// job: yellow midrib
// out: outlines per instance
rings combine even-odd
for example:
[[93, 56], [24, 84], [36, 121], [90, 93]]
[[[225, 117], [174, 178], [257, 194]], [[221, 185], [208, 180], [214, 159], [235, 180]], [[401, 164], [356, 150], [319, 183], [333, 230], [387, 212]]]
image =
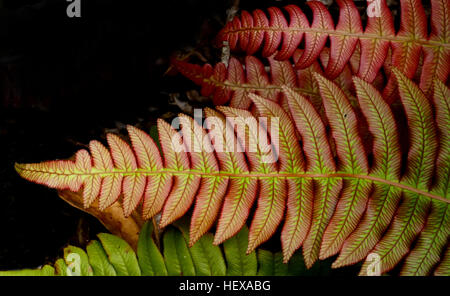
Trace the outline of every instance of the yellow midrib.
[[369, 39], [374, 40], [376, 39], [388, 41], [395, 43], [417, 43], [425, 47], [439, 47], [450, 48], [450, 43], [447, 43], [433, 40], [418, 38], [415, 36], [402, 36], [394, 35], [390, 36], [373, 34], [369, 33], [353, 33], [344, 31], [332, 30], [319, 29], [307, 28], [287, 28], [265, 27], [253, 27], [249, 28], [244, 28], [228, 30], [224, 34], [230, 34], [248, 31], [263, 31], [282, 32], [305, 33], [316, 33], [325, 34], [329, 36], [338, 36], [354, 37], [360, 39]]
[[196, 175], [202, 177], [211, 177], [246, 178], [256, 178], [260, 179], [269, 178], [284, 178], [289, 179], [302, 178], [323, 179], [332, 178], [355, 179], [362, 179], [388, 185], [428, 197], [446, 203], [450, 204], [450, 199], [416, 188], [406, 184], [385, 179], [371, 175], [353, 174], [344, 172], [326, 173], [295, 173], [283, 172], [269, 173], [247, 172], [242, 172], [238, 173], [218, 171], [219, 172], [206, 172], [195, 170], [181, 171], [166, 169], [155, 171], [151, 171], [142, 169], [138, 169], [134, 171], [128, 171], [116, 169], [112, 171], [102, 171], [98, 170], [93, 172], [85, 173], [87, 172], [54, 172], [29, 169], [19, 166], [18, 170], [23, 176], [23, 172], [50, 174], [62, 176], [81, 176], [98, 175], [105, 176], [115, 174], [120, 174], [124, 176], [130, 176], [140, 174], [148, 176], [153, 175], [167, 174], [174, 175]]

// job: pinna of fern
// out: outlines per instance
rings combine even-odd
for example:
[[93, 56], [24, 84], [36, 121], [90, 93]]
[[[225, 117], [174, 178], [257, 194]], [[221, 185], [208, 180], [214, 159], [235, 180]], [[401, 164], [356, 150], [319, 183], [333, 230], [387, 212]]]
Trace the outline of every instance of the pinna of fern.
[[[33, 164], [16, 164], [16, 170], [25, 179], [57, 189], [83, 190], [86, 208], [99, 197], [100, 208], [105, 208], [120, 199], [125, 215], [129, 215], [142, 202], [142, 215], [147, 219], [161, 212], [160, 226], [164, 227], [184, 215], [195, 201], [190, 228], [190, 245], [194, 243], [218, 220], [214, 243], [219, 244], [236, 234], [246, 222], [256, 200], [257, 206], [250, 225], [248, 253], [271, 237], [282, 222], [281, 243], [285, 262], [301, 245], [306, 265], [310, 267], [317, 260], [339, 254], [332, 267], [349, 265], [363, 260], [373, 253], [378, 255], [381, 272], [389, 271], [405, 257], [402, 274], [424, 275], [433, 272], [440, 274], [448, 273], [448, 241], [450, 233], [449, 197], [450, 137], [448, 127], [450, 120], [450, 91], [442, 82], [435, 81], [434, 100], [428, 100], [420, 88], [399, 71], [394, 68], [399, 87], [401, 101], [408, 121], [408, 155], [406, 164], [402, 164], [396, 121], [389, 106], [373, 86], [355, 76], [354, 81], [358, 100], [374, 140], [372, 149], [373, 161], [369, 163], [358, 129], [358, 119], [346, 95], [336, 84], [318, 74], [314, 75], [319, 87], [331, 132], [329, 138], [320, 116], [309, 100], [287, 87], [282, 88], [289, 106], [289, 115], [275, 102], [250, 94], [259, 116], [278, 123], [277, 135], [249, 111], [230, 107], [217, 107], [217, 111], [205, 108], [206, 122], [213, 121], [214, 125], [201, 126], [191, 118], [181, 114], [184, 129], [179, 132], [163, 120], [157, 121], [163, 157], [152, 139], [141, 130], [128, 126], [132, 147], [117, 136], [108, 134], [109, 151], [98, 141], [90, 142], [90, 153], [84, 149], [77, 153], [75, 161], [56, 161]], [[199, 151], [175, 151], [173, 145], [193, 136], [204, 146]], [[278, 137], [278, 149], [264, 150], [258, 145], [250, 147], [251, 139], [257, 142], [258, 133], [263, 133], [272, 140]], [[215, 126], [232, 133], [234, 141], [230, 142], [228, 137], [210, 137]], [[249, 123], [243, 129], [234, 129], [230, 119]], [[230, 148], [241, 145], [242, 150], [217, 149], [221, 139]], [[367, 258], [360, 273], [366, 274], [371, 263]], [[336, 145], [337, 161], [332, 154], [331, 141]], [[267, 155], [278, 161], [272, 162], [262, 161]], [[253, 123], [257, 129], [249, 128]]]
[[[246, 56], [243, 65], [237, 58], [231, 57], [227, 67], [222, 61], [214, 65], [206, 64], [202, 66], [179, 60], [173, 59], [172, 64], [180, 73], [201, 87], [201, 94], [207, 97], [211, 96], [214, 105], [227, 105], [241, 109], [248, 109], [252, 102], [248, 95], [250, 93], [255, 93], [264, 98], [278, 102], [289, 113], [289, 107], [287, 101], [282, 91], [282, 86], [287, 86], [311, 100], [315, 107], [321, 110], [322, 101], [318, 87], [313, 75], [314, 72], [324, 75], [322, 67], [328, 65], [328, 48], [321, 52], [320, 59], [305, 69], [296, 70], [290, 60], [278, 61], [272, 56], [266, 59], [270, 66], [270, 73], [267, 73], [263, 61], [253, 56]], [[347, 64], [340, 75], [334, 80], [349, 97], [353, 95], [352, 75], [353, 71], [351, 65]], [[293, 59], [295, 63], [302, 56], [303, 51], [298, 49], [294, 52]], [[383, 80], [380, 73], [378, 81]]]
[[[275, 60], [288, 60], [304, 39], [304, 52], [295, 65], [299, 70], [308, 67], [316, 61], [329, 38], [330, 42], [330, 60], [325, 71], [327, 78], [334, 79], [340, 74], [359, 44], [361, 53], [357, 76], [372, 83], [384, 64], [386, 73], [390, 73], [390, 64], [397, 68], [409, 78], [413, 78], [417, 71], [421, 70], [420, 79], [420, 88], [428, 95], [432, 94], [433, 82], [436, 78], [446, 84], [450, 70], [450, 2], [446, 0], [431, 0], [430, 31], [427, 27], [427, 19], [421, 0], [400, 0], [401, 8], [400, 29], [395, 33], [393, 18], [385, 0], [373, 1], [367, 12], [368, 18], [365, 29], [358, 11], [352, 0], [337, 0], [340, 10], [339, 19], [335, 27], [332, 17], [324, 5], [318, 1], [308, 1], [307, 4], [312, 12], [312, 22], [310, 23], [304, 13], [298, 6], [288, 5], [284, 9], [289, 16], [289, 23], [280, 8], [272, 7], [268, 9], [268, 16], [258, 8], [252, 12], [243, 11], [225, 26], [218, 36], [220, 45], [226, 40], [232, 50], [242, 50], [251, 56], [262, 47], [262, 56], [267, 57], [275, 54]], [[391, 76], [383, 93], [386, 100], [392, 101], [396, 94], [395, 78]], [[423, 53], [422, 70], [418, 69]]]

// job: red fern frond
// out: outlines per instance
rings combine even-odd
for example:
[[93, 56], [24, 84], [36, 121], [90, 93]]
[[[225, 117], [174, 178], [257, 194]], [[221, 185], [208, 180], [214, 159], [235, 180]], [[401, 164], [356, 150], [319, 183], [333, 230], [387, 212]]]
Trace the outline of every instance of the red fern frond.
[[[327, 133], [323, 119], [310, 101], [288, 86], [281, 87], [288, 109], [255, 94], [248, 94], [255, 107], [254, 112], [230, 107], [219, 107], [215, 110], [205, 109], [206, 121], [202, 126], [192, 118], [181, 114], [172, 125], [158, 119], [158, 128], [162, 154], [149, 136], [136, 128], [128, 127], [132, 146], [117, 136], [108, 134], [109, 151], [97, 141], [90, 142], [90, 151], [80, 150], [73, 161], [54, 161], [35, 164], [16, 164], [16, 170], [25, 179], [59, 189], [82, 190], [86, 207], [99, 198], [102, 209], [118, 201], [127, 216], [137, 209], [143, 198], [142, 215], [148, 219], [161, 211], [160, 226], [164, 227], [184, 215], [194, 203], [190, 232], [190, 245], [194, 243], [218, 221], [214, 242], [218, 244], [236, 234], [248, 220], [253, 203], [258, 203], [250, 225], [248, 253], [270, 238], [282, 223], [281, 238], [284, 260], [288, 261], [294, 252], [302, 246], [306, 264], [309, 268], [318, 258], [322, 259], [339, 254], [332, 267], [350, 265], [365, 259], [361, 274], [369, 274], [374, 254], [378, 259], [381, 272], [389, 271], [405, 257], [402, 274], [426, 275], [434, 271], [437, 275], [448, 273], [448, 240], [450, 236], [450, 200], [449, 196], [450, 138], [448, 127], [450, 120], [450, 90], [440, 81], [434, 81], [434, 99], [428, 99], [420, 88], [394, 67], [391, 71], [397, 80], [401, 100], [408, 124], [408, 153], [404, 172], [400, 169], [402, 160], [395, 120], [391, 108], [374, 87], [360, 78], [354, 77], [357, 100], [373, 138], [371, 149], [373, 161], [369, 162], [358, 127], [360, 120], [345, 92], [334, 83], [317, 73], [313, 75], [318, 87], [331, 133]], [[331, 142], [337, 147], [334, 158]]]
[[[388, 51], [392, 50], [392, 66], [396, 67], [409, 78], [413, 78], [417, 70], [423, 51], [424, 59], [420, 79], [420, 86], [427, 96], [432, 94], [433, 80], [438, 79], [446, 84], [450, 70], [450, 2], [446, 0], [431, 0], [430, 35], [427, 30], [427, 20], [421, 0], [401, 0], [401, 18], [399, 31], [395, 32], [393, 19], [385, 1], [375, 1], [374, 5], [380, 4], [375, 13], [368, 13], [367, 26], [363, 29], [360, 16], [352, 0], [337, 0], [340, 10], [339, 22], [334, 26], [330, 13], [320, 1], [307, 1], [308, 5], [312, 11], [313, 19], [310, 24], [301, 9], [294, 5], [289, 5], [284, 8], [289, 15], [289, 23], [280, 9], [273, 7], [268, 9], [269, 16], [260, 10], [255, 10], [252, 14], [244, 12], [226, 25], [218, 36], [218, 42], [228, 41], [232, 50], [240, 49], [251, 55], [263, 46], [262, 55], [268, 57], [275, 54], [275, 60], [286, 60], [292, 56], [300, 43], [304, 40], [304, 52], [296, 63], [296, 69], [302, 69], [310, 66], [317, 60], [329, 37], [331, 46], [329, 57], [330, 61], [325, 71], [327, 78], [334, 79], [340, 74], [359, 44], [361, 52], [357, 76], [372, 83], [388, 56]], [[396, 81], [392, 75], [382, 95], [390, 102], [396, 94]]]
[[[248, 109], [252, 102], [248, 95], [250, 93], [254, 93], [260, 96], [279, 103], [288, 112], [287, 102], [282, 93], [282, 86], [287, 86], [294, 89], [310, 99], [319, 110], [323, 111], [322, 102], [317, 84], [313, 76], [315, 72], [323, 74], [322, 65], [327, 65], [328, 60], [326, 55], [321, 55], [321, 60], [317, 61], [305, 69], [295, 70], [290, 60], [278, 61], [271, 57], [266, 60], [270, 66], [270, 73], [267, 72], [263, 62], [255, 57], [249, 55], [245, 59], [245, 64], [241, 64], [238, 59], [232, 57], [229, 62], [228, 68], [224, 63], [217, 63], [214, 67], [208, 64], [201, 66], [178, 60], [173, 60], [172, 63], [179, 72], [201, 87], [201, 94], [204, 96], [212, 96], [214, 105], [228, 105], [235, 108]], [[348, 64], [345, 69], [335, 80], [346, 94], [351, 94], [352, 82], [351, 83], [352, 71]], [[297, 60], [302, 54], [302, 50], [297, 50], [294, 55], [294, 60]]]

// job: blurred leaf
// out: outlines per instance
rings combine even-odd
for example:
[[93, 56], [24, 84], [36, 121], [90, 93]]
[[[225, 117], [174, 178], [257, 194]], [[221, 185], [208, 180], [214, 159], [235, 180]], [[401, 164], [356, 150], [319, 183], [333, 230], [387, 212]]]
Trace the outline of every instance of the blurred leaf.
[[256, 252], [253, 252], [247, 255], [246, 252], [248, 245], [248, 229], [245, 225], [238, 234], [232, 237], [225, 241], [223, 245], [226, 258], [227, 262], [227, 275], [232, 276], [252, 276], [256, 275], [257, 271], [257, 263]]
[[140, 232], [137, 252], [139, 264], [142, 271], [142, 275], [147, 276], [163, 276], [167, 275], [167, 270], [164, 261], [164, 259], [154, 241], [152, 238], [153, 227], [151, 221], [146, 222]]

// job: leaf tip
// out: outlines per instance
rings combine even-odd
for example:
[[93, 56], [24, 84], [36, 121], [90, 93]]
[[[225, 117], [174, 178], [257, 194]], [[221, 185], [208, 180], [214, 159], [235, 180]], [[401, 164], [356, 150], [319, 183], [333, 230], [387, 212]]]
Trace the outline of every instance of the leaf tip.
[[357, 84], [360, 85], [364, 82], [364, 80], [357, 76], [353, 76], [352, 78], [353, 82], [355, 85], [356, 86]]
[[288, 263], [292, 256], [295, 251], [294, 249], [290, 248], [283, 248], [283, 263], [286, 264]]
[[256, 247], [256, 241], [254, 240], [250, 241], [249, 242], [248, 247], [246, 251], [246, 255], [248, 255], [254, 251]]
[[405, 84], [408, 79], [409, 81], [408, 77], [395, 67], [394, 68], [393, 66], [391, 70], [394, 75], [396, 79], [399, 84]]
[[316, 72], [314, 72], [312, 73], [317, 82], [326, 81], [327, 79], [325, 77], [320, 74]]
[[24, 166], [24, 164], [16, 163], [15, 162], [14, 167], [17, 173], [21, 176], [22, 176], [25, 164]]
[[217, 232], [215, 236], [214, 235], [213, 245], [217, 245], [215, 246], [222, 244], [224, 241], [223, 236], [218, 234]]

